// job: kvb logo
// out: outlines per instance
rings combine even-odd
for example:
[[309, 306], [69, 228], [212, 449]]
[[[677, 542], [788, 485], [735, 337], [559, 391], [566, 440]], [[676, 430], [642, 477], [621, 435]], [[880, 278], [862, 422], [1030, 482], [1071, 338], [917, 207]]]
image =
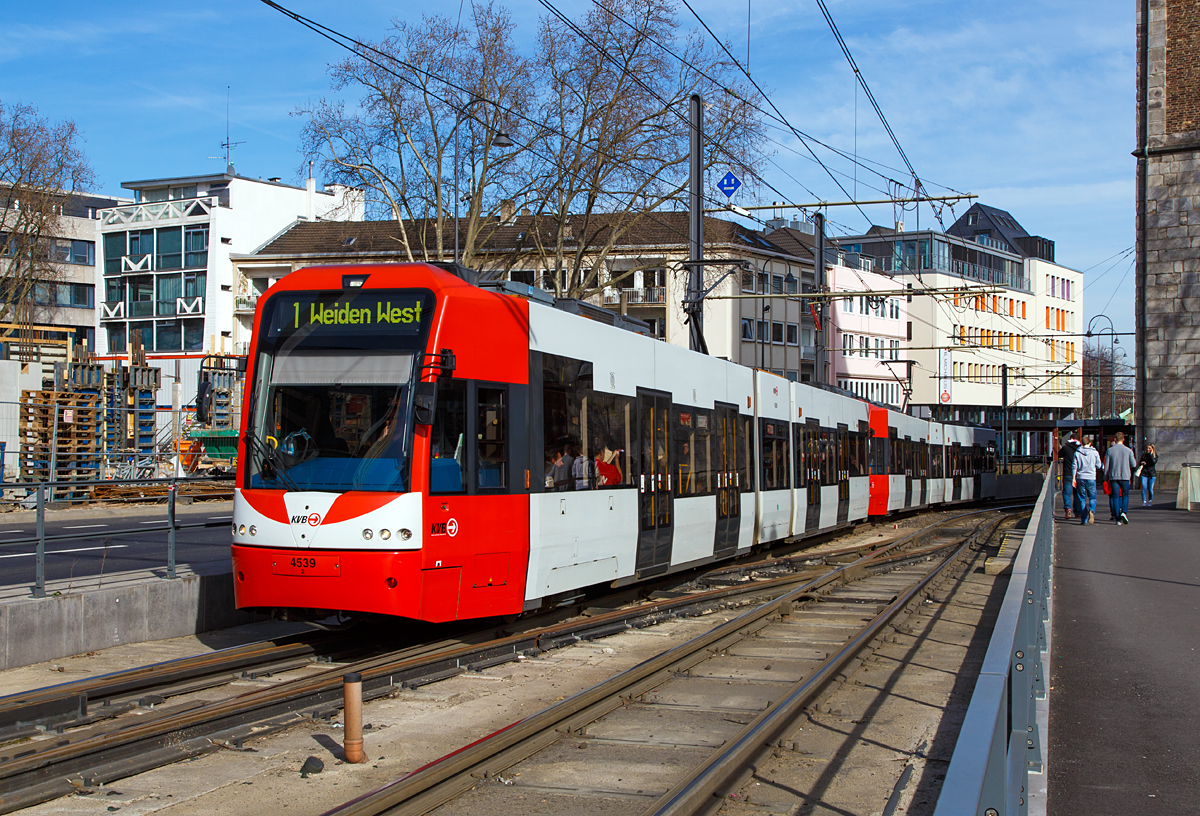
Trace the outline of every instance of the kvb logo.
[[458, 523], [454, 517], [445, 522], [432, 522], [430, 532], [431, 536], [435, 536], [448, 535], [452, 537], [456, 536], [459, 529]]
[[307, 524], [314, 527], [319, 525], [321, 521], [320, 515], [316, 513], [312, 513], [308, 515], [293, 515], [290, 520], [292, 524]]

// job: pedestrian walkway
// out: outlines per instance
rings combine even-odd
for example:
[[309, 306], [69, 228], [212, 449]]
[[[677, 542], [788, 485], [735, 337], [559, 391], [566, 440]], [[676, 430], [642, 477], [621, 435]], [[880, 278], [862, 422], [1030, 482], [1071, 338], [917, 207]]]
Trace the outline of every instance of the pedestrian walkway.
[[1128, 526], [1110, 523], [1107, 496], [1099, 494], [1094, 526], [1063, 519], [1061, 496], [1057, 498], [1054, 588], [1054, 611], [1048, 758], [1048, 813], [1056, 816], [1107, 814], [1196, 814], [1200, 782], [1200, 741], [1195, 736], [1200, 717], [1200, 514], [1175, 509], [1175, 493], [1157, 490], [1154, 508], [1142, 508], [1140, 493], [1132, 492]]

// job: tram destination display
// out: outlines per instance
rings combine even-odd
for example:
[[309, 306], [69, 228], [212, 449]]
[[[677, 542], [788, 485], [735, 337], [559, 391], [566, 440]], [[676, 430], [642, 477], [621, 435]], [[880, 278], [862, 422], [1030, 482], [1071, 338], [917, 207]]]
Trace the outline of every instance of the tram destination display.
[[308, 346], [341, 345], [349, 342], [356, 346], [363, 341], [372, 346], [380, 345], [384, 339], [418, 338], [424, 335], [433, 312], [433, 298], [429, 292], [406, 290], [367, 290], [352, 292], [281, 292], [272, 297], [265, 308], [260, 339], [272, 347], [291, 341]]

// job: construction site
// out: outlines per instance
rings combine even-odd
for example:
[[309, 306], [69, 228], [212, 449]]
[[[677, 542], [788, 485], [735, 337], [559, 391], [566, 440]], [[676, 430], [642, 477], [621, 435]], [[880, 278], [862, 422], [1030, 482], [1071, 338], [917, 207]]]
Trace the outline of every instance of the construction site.
[[[149, 360], [139, 348], [120, 358], [96, 358], [83, 347], [69, 343], [53, 326], [0, 326], [0, 444], [0, 466], [6, 486], [2, 508], [19, 502], [33, 483], [49, 484], [47, 498], [55, 502], [158, 499], [165, 495], [168, 484], [128, 484], [132, 481], [230, 473], [236, 460], [245, 358], [226, 354]], [[189, 484], [179, 486], [184, 493], [228, 495], [228, 484]]]

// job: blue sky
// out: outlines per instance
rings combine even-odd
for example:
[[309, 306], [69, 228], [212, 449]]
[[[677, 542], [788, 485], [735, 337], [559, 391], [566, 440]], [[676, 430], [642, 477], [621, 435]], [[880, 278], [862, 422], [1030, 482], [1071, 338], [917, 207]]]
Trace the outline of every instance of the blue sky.
[[[827, 0], [829, 9], [913, 165], [935, 194], [949, 188], [979, 194], [984, 203], [1010, 211], [1028, 231], [1055, 240], [1058, 263], [1085, 271], [1085, 319], [1104, 311], [1120, 331], [1133, 330], [1133, 258], [1119, 255], [1134, 244], [1135, 50], [1133, 5], [1125, 1], [1016, 0], [1002, 6], [934, 0]], [[30, 103], [51, 119], [71, 118], [80, 126], [101, 193], [121, 195], [121, 181], [220, 171], [226, 128], [226, 87], [230, 89], [230, 130], [235, 164], [242, 175], [301, 179], [296, 107], [328, 93], [327, 67], [344, 52], [256, 0], [211, 0], [203, 5], [148, 2], [85, 3], [71, 0], [51, 4], [23, 3], [6, 11], [6, 33], [0, 44], [0, 101]], [[852, 74], [814, 1], [697, 2], [692, 5], [740, 58], [746, 53], [748, 7], [751, 72], [795, 127], [848, 151], [895, 169], [904, 166], [860, 91], [856, 101]], [[413, 18], [432, 8], [457, 15], [457, 4], [297, 0], [284, 5], [359, 39], [379, 39], [394, 17]], [[811, 200], [806, 188], [825, 200], [841, 200], [842, 193], [790, 136], [777, 132], [770, 182], [796, 203]], [[531, 43], [541, 6], [531, 0], [509, 0], [519, 42]], [[840, 208], [829, 212], [835, 230], [863, 231], [867, 223], [856, 210]], [[880, 178], [858, 169], [858, 197], [879, 198]], [[890, 226], [897, 216], [891, 206], [866, 208], [872, 222]], [[577, 19], [587, 11], [584, 0], [561, 0], [556, 6]], [[739, 193], [739, 204], [770, 203], [778, 196], [766, 190], [760, 202]], [[837, 169], [853, 175], [852, 166], [818, 152]], [[921, 208], [920, 226], [935, 226], [932, 211]], [[912, 228], [917, 220], [912, 211], [899, 216]]]

